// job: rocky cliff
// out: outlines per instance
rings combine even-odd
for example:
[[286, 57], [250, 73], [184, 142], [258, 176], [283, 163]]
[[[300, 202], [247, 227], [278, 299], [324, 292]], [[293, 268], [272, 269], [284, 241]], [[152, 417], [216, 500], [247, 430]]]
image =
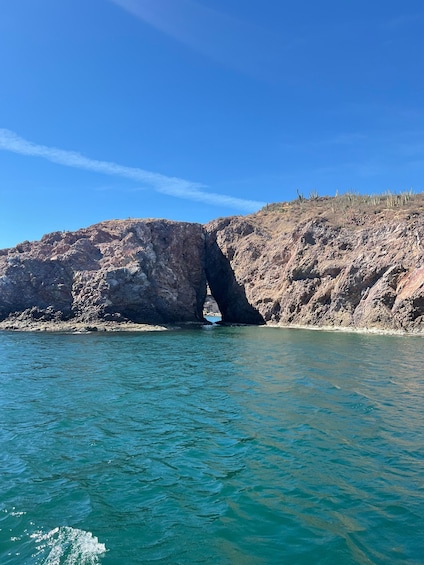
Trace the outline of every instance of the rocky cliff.
[[424, 331], [424, 196], [407, 194], [398, 196], [366, 197], [351, 195], [335, 198], [300, 199], [296, 202], [269, 206], [252, 216], [217, 219], [206, 226], [208, 255], [207, 266], [210, 287], [220, 307], [224, 321], [280, 324], [383, 329], [387, 330]]
[[43, 321], [73, 319], [88, 322], [100, 320], [117, 322], [126, 321], [151, 324], [182, 322], [201, 322], [203, 318], [203, 305], [206, 293], [204, 232], [200, 224], [181, 223], [162, 220], [127, 220], [105, 222], [74, 232], [58, 232], [49, 234], [36, 242], [25, 242], [14, 248], [0, 251], [0, 321], [11, 316]]
[[73, 320], [89, 324], [100, 321], [108, 323], [167, 324], [186, 322], [202, 323], [207, 281], [221, 312], [223, 322], [234, 323], [320, 326], [424, 332], [424, 195], [408, 195], [365, 197], [350, 195], [333, 198], [313, 198], [269, 206], [254, 215], [218, 219], [205, 226], [161, 220], [128, 220], [104, 222], [76, 232], [58, 232], [47, 235], [37, 242], [25, 242], [14, 248], [0, 251], [0, 327], [10, 327], [10, 320], [39, 322]]

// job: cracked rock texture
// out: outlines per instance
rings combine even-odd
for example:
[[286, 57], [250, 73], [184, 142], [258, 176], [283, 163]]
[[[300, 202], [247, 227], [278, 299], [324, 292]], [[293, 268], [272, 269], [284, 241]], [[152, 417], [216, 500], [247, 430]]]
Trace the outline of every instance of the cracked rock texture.
[[210, 288], [220, 307], [224, 321], [264, 321], [271, 324], [339, 327], [420, 332], [424, 330], [424, 220], [423, 195], [418, 195], [403, 206], [398, 200], [371, 199], [362, 201], [359, 197], [353, 202], [346, 198], [320, 198], [270, 206], [252, 216], [224, 218], [213, 221], [206, 226], [208, 249], [207, 265]]
[[40, 321], [55, 321], [71, 319], [89, 322], [99, 320], [119, 322], [124, 321], [155, 324], [203, 321], [203, 305], [206, 293], [204, 232], [200, 224], [172, 222], [165, 220], [117, 220], [104, 222], [75, 232], [57, 232], [46, 235], [39, 241], [23, 243], [14, 248], [0, 251], [0, 321], [12, 315]]
[[54, 232], [35, 242], [25, 242], [12, 249], [0, 250], [0, 328], [10, 327], [9, 321], [16, 321], [19, 329], [26, 329], [26, 321], [53, 325], [65, 320], [74, 320], [91, 326], [96, 320], [108, 324], [132, 323], [149, 324], [202, 323], [207, 281], [221, 312], [223, 322], [233, 323], [293, 325], [403, 331], [416, 333], [424, 331], [424, 194], [410, 196], [316, 198], [269, 206], [254, 215], [220, 218], [205, 225], [157, 220], [120, 220], [104, 222], [75, 232]]

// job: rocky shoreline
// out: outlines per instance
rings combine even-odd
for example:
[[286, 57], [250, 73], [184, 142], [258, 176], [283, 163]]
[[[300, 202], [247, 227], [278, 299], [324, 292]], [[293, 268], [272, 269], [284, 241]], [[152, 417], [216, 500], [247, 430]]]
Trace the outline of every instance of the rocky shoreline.
[[326, 325], [313, 325], [291, 324], [271, 323], [271, 322], [259, 327], [264, 327], [278, 329], [305, 330], [329, 332], [340, 333], [352, 333], [359, 334], [405, 336], [424, 337], [424, 329], [418, 329], [414, 331], [408, 331], [400, 329], [369, 328], [363, 327], [340, 326]]
[[[8, 319], [0, 322], [0, 332], [27, 332], [83, 334], [109, 332], [117, 333], [122, 332], [144, 332], [175, 331], [200, 328], [209, 322], [166, 325], [157, 325], [126, 322], [108, 322], [97, 320], [92, 325], [79, 321], [55, 321], [45, 322]], [[408, 331], [400, 329], [390, 329], [357, 327], [322, 325], [282, 324], [269, 322], [258, 326], [262, 328], [321, 331], [325, 332], [348, 333], [379, 335], [387, 335], [424, 337], [424, 328]], [[225, 323], [221, 325], [218, 321], [218, 326], [241, 326], [250, 324], [237, 324]], [[217, 315], [205, 313], [208, 317]]]
[[0, 250], [0, 329], [20, 331], [146, 331], [204, 325], [206, 312], [221, 313], [223, 324], [245, 324], [383, 332], [417, 335], [424, 331], [424, 193], [372, 197], [353, 195], [331, 198], [298, 199], [294, 202], [271, 205], [252, 215], [220, 218], [205, 225], [149, 219], [108, 221], [73, 232], [57, 232], [45, 235], [40, 241], [22, 243], [11, 249]]
[[134, 332], [157, 331], [165, 331], [172, 328], [164, 326], [143, 324], [138, 324], [126, 322], [112, 322], [96, 321], [91, 325], [84, 322], [66, 321], [45, 322], [12, 320], [0, 321], [0, 331], [29, 332], [45, 332], [68, 333], [82, 333], [105, 332]]

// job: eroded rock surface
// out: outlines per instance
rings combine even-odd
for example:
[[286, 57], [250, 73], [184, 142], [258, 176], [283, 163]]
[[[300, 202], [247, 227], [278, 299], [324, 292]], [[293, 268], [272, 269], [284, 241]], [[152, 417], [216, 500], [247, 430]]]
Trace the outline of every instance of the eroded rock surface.
[[42, 321], [74, 319], [89, 322], [99, 320], [159, 324], [203, 321], [203, 305], [206, 293], [204, 232], [201, 225], [160, 220], [123, 220], [105, 222], [74, 232], [57, 232], [46, 235], [38, 242], [25, 242], [12, 249], [0, 251], [0, 321], [11, 315]]
[[207, 267], [210, 287], [221, 309], [224, 322], [257, 322], [259, 317], [270, 324], [325, 326], [409, 331], [424, 331], [424, 224], [423, 197], [418, 197], [404, 206], [388, 207], [387, 203], [350, 203], [326, 198], [275, 206], [250, 216], [217, 219], [206, 226], [208, 246]]
[[205, 226], [161, 220], [128, 220], [104, 222], [75, 232], [58, 232], [46, 235], [38, 242], [25, 242], [12, 249], [0, 251], [0, 327], [10, 320], [19, 320], [18, 328], [25, 329], [25, 321], [54, 325], [67, 320], [75, 320], [89, 328], [97, 321], [107, 324], [171, 324], [185, 322], [202, 322], [207, 281], [221, 312], [223, 322], [232, 323], [322, 326], [414, 332], [424, 332], [424, 194], [401, 200], [393, 198], [320, 198], [273, 205], [253, 215], [218, 219]]

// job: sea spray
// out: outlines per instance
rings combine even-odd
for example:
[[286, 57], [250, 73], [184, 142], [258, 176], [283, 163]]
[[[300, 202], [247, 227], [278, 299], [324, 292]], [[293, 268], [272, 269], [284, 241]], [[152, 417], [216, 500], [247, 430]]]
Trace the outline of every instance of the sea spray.
[[30, 536], [36, 541], [36, 552], [34, 556], [37, 560], [36, 563], [42, 565], [97, 565], [101, 556], [106, 552], [106, 546], [102, 543], [90, 532], [70, 527], [65, 526], [55, 528], [46, 533], [39, 531]]

